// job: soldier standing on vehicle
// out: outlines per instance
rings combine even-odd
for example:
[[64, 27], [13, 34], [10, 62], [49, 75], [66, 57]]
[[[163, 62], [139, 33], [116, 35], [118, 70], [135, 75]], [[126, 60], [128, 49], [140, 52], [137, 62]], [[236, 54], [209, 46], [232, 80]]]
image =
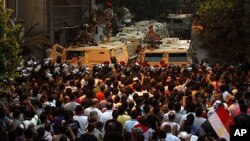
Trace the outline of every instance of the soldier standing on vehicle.
[[108, 43], [110, 41], [110, 37], [112, 34], [112, 26], [111, 19], [112, 19], [114, 14], [113, 11], [112, 7], [112, 3], [108, 2], [107, 4], [106, 2], [106, 9], [104, 10], [105, 20], [105, 31]]
[[151, 25], [148, 27], [148, 31], [145, 38], [146, 42], [150, 45], [150, 48], [158, 48], [158, 46], [160, 42], [161, 38], [159, 34], [157, 34], [154, 30], [153, 25]]
[[90, 33], [94, 36], [96, 33], [97, 35], [97, 24], [98, 26], [97, 18], [97, 14], [96, 13], [92, 13], [91, 15], [90, 28]]
[[92, 42], [93, 42], [93, 35], [88, 31], [89, 27], [89, 25], [87, 24], [85, 24], [81, 26], [81, 29], [76, 38], [76, 44], [85, 45], [83, 44], [88, 44]]

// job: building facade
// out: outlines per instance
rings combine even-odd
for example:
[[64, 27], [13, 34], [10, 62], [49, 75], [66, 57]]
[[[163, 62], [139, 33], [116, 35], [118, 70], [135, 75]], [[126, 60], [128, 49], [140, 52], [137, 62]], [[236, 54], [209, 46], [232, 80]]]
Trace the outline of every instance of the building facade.
[[14, 10], [11, 16], [11, 20], [14, 23], [21, 23], [23, 26], [25, 35], [33, 36], [36, 35], [46, 35], [50, 39], [52, 43], [54, 42], [58, 42], [63, 44], [67, 44], [68, 38], [72, 36], [74, 30], [75, 30], [79, 27], [89, 19], [90, 5], [91, 0], [0, 0], [4, 3], [5, 7]]

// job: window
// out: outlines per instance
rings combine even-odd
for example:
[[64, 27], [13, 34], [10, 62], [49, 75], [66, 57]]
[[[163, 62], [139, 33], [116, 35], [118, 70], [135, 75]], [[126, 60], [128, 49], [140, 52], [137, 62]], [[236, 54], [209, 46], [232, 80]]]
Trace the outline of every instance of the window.
[[144, 60], [148, 62], [158, 62], [162, 61], [163, 55], [163, 53], [146, 53], [145, 55], [145, 59]]
[[126, 36], [126, 34], [124, 33], [119, 33], [118, 36]]
[[23, 0], [7, 0], [6, 4], [8, 8], [12, 9], [13, 11], [12, 16], [11, 14], [11, 18], [15, 21], [18, 21], [23, 20]]
[[167, 23], [171, 23], [171, 19], [170, 18], [166, 18], [165, 22]]
[[63, 50], [62, 48], [58, 47], [57, 46], [56, 51], [61, 54], [62, 54]]
[[178, 24], [182, 23], [182, 19], [173, 19], [174, 24], [175, 23], [180, 23]]
[[117, 56], [123, 53], [123, 52], [122, 48], [118, 48], [120, 49], [115, 49], [114, 51], [114, 55]]
[[187, 53], [169, 53], [169, 62], [187, 62]]
[[74, 58], [78, 59], [82, 58], [85, 54], [85, 52], [83, 51], [67, 51], [66, 54], [66, 60], [67, 60], [76, 59]]
[[131, 44], [128, 44], [127, 46], [128, 56], [132, 58], [136, 57], [137, 55], [136, 51], [135, 50]]

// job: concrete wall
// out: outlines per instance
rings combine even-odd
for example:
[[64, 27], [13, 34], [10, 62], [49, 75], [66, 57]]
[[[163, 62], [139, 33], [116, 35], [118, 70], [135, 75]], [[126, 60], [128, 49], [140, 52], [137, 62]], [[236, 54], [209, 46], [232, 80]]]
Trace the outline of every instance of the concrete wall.
[[32, 33], [35, 34], [48, 34], [49, 29], [49, 25], [48, 18], [49, 20], [49, 15], [48, 10], [49, 12], [48, 0], [24, 0], [24, 5], [23, 3], [24, 9], [24, 24], [26, 33], [30, 28], [34, 27], [33, 28]]

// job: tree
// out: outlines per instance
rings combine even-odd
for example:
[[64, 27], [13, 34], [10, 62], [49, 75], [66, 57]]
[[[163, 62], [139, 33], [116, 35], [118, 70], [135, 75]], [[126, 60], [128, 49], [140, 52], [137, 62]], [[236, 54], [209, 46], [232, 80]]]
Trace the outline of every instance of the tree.
[[2, 2], [0, 2], [0, 50], [0, 96], [4, 91], [7, 85], [8, 86], [7, 82], [12, 79], [14, 80], [20, 74], [17, 72], [17, 68], [20, 64], [21, 58], [22, 57], [18, 54], [22, 51], [18, 42], [18, 37], [20, 30], [20, 26], [17, 26], [13, 27], [9, 22], [9, 18], [11, 13], [11, 9], [3, 9]]
[[197, 11], [198, 3], [199, 0], [183, 0], [181, 1], [182, 5], [181, 8], [181, 12], [185, 14], [192, 14], [196, 12]]
[[212, 57], [216, 57], [220, 60], [231, 62], [236, 60], [241, 61], [244, 59], [242, 58], [246, 46], [249, 41], [244, 38], [249, 38], [249, 23], [249, 8], [248, 8], [250, 0], [240, 0], [242, 1], [234, 0], [201, 0], [199, 7], [198, 12], [197, 12], [201, 19], [201, 23], [203, 27], [203, 29], [200, 35], [201, 42], [202, 46], [208, 50]]
[[[184, 0], [167, 0], [166, 3], [167, 3], [166, 6], [169, 12], [169, 13], [173, 14], [177, 13], [176, 14], [181, 12], [181, 10], [180, 10], [184, 2]], [[161, 8], [164, 9], [164, 7]], [[184, 12], [185, 14], [187, 13], [185, 12]]]

